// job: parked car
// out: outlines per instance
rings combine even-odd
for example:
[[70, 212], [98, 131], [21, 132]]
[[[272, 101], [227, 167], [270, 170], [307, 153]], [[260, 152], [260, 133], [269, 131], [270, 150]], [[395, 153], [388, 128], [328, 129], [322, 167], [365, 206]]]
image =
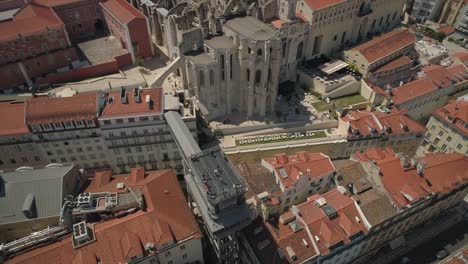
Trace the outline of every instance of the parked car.
[[441, 250], [436, 253], [437, 260], [438, 259], [440, 260], [443, 259], [449, 255], [451, 253], [446, 249], [445, 248]]

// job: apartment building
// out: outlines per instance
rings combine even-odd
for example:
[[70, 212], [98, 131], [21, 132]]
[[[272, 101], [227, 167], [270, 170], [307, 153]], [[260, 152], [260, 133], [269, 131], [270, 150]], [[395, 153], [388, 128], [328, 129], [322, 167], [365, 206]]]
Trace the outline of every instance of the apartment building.
[[299, 152], [294, 155], [278, 154], [273, 158], [266, 158], [262, 160], [262, 166], [274, 174], [277, 184], [281, 191], [276, 197], [279, 202], [277, 212], [281, 213], [288, 210], [292, 205], [296, 205], [304, 201], [312, 194], [319, 193], [323, 193], [331, 189], [333, 176], [335, 175], [335, 169], [329, 157], [320, 153]]
[[454, 25], [455, 30], [466, 36], [467, 34], [468, 36], [468, 2], [467, 4], [465, 0], [463, 4], [461, 7], [455, 22]]
[[468, 99], [460, 99], [456, 101], [453, 101], [441, 108], [434, 111], [426, 126], [427, 130], [425, 137], [421, 144], [421, 146], [418, 150], [418, 155], [422, 155], [427, 152], [446, 152], [450, 153], [454, 152], [466, 155], [468, 155], [468, 131], [467, 127], [468, 121]]
[[[388, 78], [387, 84], [396, 81], [391, 79], [388, 75], [392, 75], [397, 72], [410, 70], [412, 59], [415, 54], [415, 44], [416, 38], [413, 33], [406, 29], [397, 29], [373, 39], [365, 43], [344, 51], [344, 55], [345, 61], [352, 65], [354, 65], [365, 78], [369, 77], [373, 77], [377, 79], [383, 79]], [[386, 80], [382, 80], [379, 82], [383, 82]]]
[[417, 21], [426, 21], [424, 20], [438, 21], [443, 9], [446, 2], [446, 0], [415, 0], [413, 4], [411, 16], [411, 18]]
[[112, 175], [109, 171], [96, 173], [92, 182], [84, 192], [89, 193], [122, 193], [123, 189], [118, 189], [120, 185], [130, 188], [134, 192], [141, 192], [144, 200], [145, 210], [137, 210], [132, 213], [124, 214], [114, 219], [109, 219], [93, 223], [92, 234], [93, 239], [88, 239], [87, 243], [77, 247], [72, 243], [75, 239], [74, 234], [64, 237], [59, 241], [50, 243], [15, 256], [8, 260], [9, 263], [156, 263], [204, 263], [202, 243], [202, 233], [186, 201], [177, 179], [175, 171], [171, 170], [165, 170], [146, 172], [141, 168], [134, 168], [130, 174]]
[[[347, 263], [352, 259], [360, 254], [361, 245], [355, 241], [361, 239], [368, 233], [368, 227], [365, 219], [354, 200], [346, 195], [344, 188], [338, 188], [322, 194], [315, 194], [308, 197], [306, 201], [293, 207], [287, 212], [281, 215], [276, 222], [266, 221], [264, 225], [271, 238], [270, 243], [275, 247], [271, 254], [273, 257], [272, 263]], [[263, 250], [260, 246], [255, 249], [255, 251]], [[265, 262], [257, 257], [257, 259], [261, 264]], [[275, 254], [276, 250], [282, 253]]]
[[300, 0], [297, 4], [296, 14], [310, 24], [310, 33], [305, 56], [307, 59], [314, 58], [322, 54], [328, 55], [335, 54], [339, 51], [354, 44], [370, 38], [379, 33], [387, 31], [399, 25], [403, 12], [404, 0], [395, 0], [391, 1], [387, 0], [367, 1], [356, 0], [344, 1], [332, 0], [334, 1], [316, 0]]
[[449, 25], [453, 27], [460, 13], [461, 8], [465, 5], [466, 1], [462, 0], [447, 0], [445, 4], [441, 13], [440, 18], [438, 22], [440, 24], [445, 24]]
[[0, 170], [11, 169], [15, 169], [22, 166], [28, 166], [37, 167], [47, 164], [46, 156], [42, 149], [39, 145], [34, 143], [33, 135], [29, 129], [25, 122], [25, 102], [1, 102], [0, 105], [0, 121], [1, 125], [0, 134]]
[[[133, 167], [138, 164], [149, 170], [168, 168], [174, 168], [181, 169], [181, 158], [163, 117], [165, 104], [164, 99], [170, 100], [173, 96], [163, 95], [161, 87], [152, 89], [134, 89], [108, 93], [82, 93], [71, 97], [55, 98], [44, 96], [29, 99], [15, 109], [22, 109], [25, 114], [23, 119], [26, 127], [19, 121], [12, 124], [13, 128], [3, 123], [1, 131], [5, 131], [4, 143], [0, 148], [3, 153], [14, 153], [19, 159], [12, 157], [6, 159], [2, 158], [1, 168], [14, 168], [30, 164], [31, 160], [43, 165], [50, 163], [75, 163], [86, 169], [99, 169], [110, 168], [114, 171], [121, 173], [128, 172]], [[191, 102], [184, 102], [189, 107], [184, 107], [177, 99], [175, 107], [182, 113], [184, 122], [189, 128], [194, 137], [196, 137], [196, 127], [194, 114]], [[14, 128], [19, 129], [18, 133], [8, 136], [8, 130]], [[1, 104], [6, 108], [11, 105]]]
[[450, 91], [449, 89], [445, 89], [435, 84], [431, 79], [419, 79], [395, 88], [391, 89], [389, 94], [392, 102], [398, 109], [403, 109], [408, 110], [408, 115], [412, 118], [417, 120], [428, 116], [433, 110], [442, 106], [447, 102]]
[[38, 5], [52, 9], [58, 18], [63, 22], [72, 43], [76, 43], [84, 38], [92, 36], [98, 33], [103, 33], [105, 29], [105, 25], [103, 19], [103, 14], [99, 5], [100, 0], [66, 0], [62, 1], [40, 0], [32, 0], [31, 2]]
[[379, 224], [373, 226], [363, 242], [363, 254], [371, 255], [376, 253], [383, 247], [395, 248], [404, 245], [398, 238], [412, 231], [412, 228], [428, 220], [436, 217], [461, 203], [468, 192], [468, 176], [466, 172], [467, 160], [466, 156], [454, 153], [450, 154], [443, 153], [433, 154], [418, 158], [411, 158], [400, 154], [396, 154], [390, 149], [368, 149], [361, 152], [357, 152], [350, 158], [359, 162], [364, 169], [369, 180], [374, 183], [378, 191], [385, 193], [397, 214], [390, 216]]
[[2, 32], [0, 39], [0, 76], [2, 83], [0, 86], [0, 90], [6, 90], [14, 87], [18, 87], [23, 90], [27, 89], [32, 86], [36, 79], [44, 76], [54, 71], [59, 68], [66, 66], [72, 61], [77, 59], [77, 54], [75, 49], [71, 47], [71, 43], [64, 24], [51, 8], [45, 7], [34, 3], [30, 3], [18, 11], [12, 19], [0, 22], [0, 32]]
[[394, 149], [398, 152], [403, 152], [408, 155], [413, 155], [421, 142], [424, 134], [426, 130], [423, 125], [414, 120], [407, 115], [407, 111], [403, 111], [395, 109], [391, 109], [386, 112], [378, 111], [354, 111], [352, 110], [343, 112], [339, 119], [338, 130], [341, 135], [347, 139], [346, 155], [348, 156], [356, 151], [377, 147], [380, 148], [390, 147]]

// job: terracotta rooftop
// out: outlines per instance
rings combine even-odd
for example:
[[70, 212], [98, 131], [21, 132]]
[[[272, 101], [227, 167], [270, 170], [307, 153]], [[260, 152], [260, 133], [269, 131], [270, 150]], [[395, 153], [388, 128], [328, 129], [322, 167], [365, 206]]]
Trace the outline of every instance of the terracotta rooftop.
[[266, 158], [262, 160], [274, 168], [282, 183], [285, 188], [288, 188], [294, 185], [301, 175], [307, 176], [311, 178], [319, 178], [327, 174], [334, 172], [334, 167], [329, 157], [321, 153], [298, 152], [296, 155], [287, 156], [286, 154], [278, 154], [273, 158]]
[[345, 2], [347, 1], [345, 0], [305, 0], [306, 4], [313, 10], [316, 10], [332, 6]]
[[19, 10], [14, 16], [12, 20], [0, 22], [0, 42], [12, 40], [22, 37], [29, 36], [46, 32], [51, 29], [55, 29], [64, 28], [64, 24], [62, 22], [52, 9], [47, 7], [43, 7], [33, 3], [29, 3]]
[[369, 223], [373, 226], [378, 225], [396, 214], [396, 212], [390, 202], [385, 193], [378, 190], [369, 179], [361, 163], [351, 160], [337, 160], [333, 162], [337, 168], [337, 185], [343, 186], [346, 190], [348, 195], [353, 197], [359, 205]]
[[459, 53], [452, 54], [452, 58], [453, 57], [460, 59], [464, 64], [468, 63], [468, 52], [457, 52]]
[[266, 191], [272, 194], [276, 192], [279, 188], [276, 182], [275, 176], [269, 171], [259, 163], [254, 163], [238, 162], [232, 161], [233, 164], [236, 170], [246, 181], [249, 188], [246, 193], [246, 197], [249, 198], [254, 195], [257, 195]]
[[[427, 196], [431, 193], [446, 193], [459, 186], [468, 182], [468, 157], [457, 153], [444, 153], [430, 154], [417, 160], [418, 164], [422, 164], [421, 170], [418, 171], [418, 165], [413, 163], [406, 157], [400, 157], [392, 152], [375, 149], [369, 149], [355, 154], [362, 161], [369, 161], [371, 158], [379, 168], [381, 177], [384, 187], [396, 206], [402, 208]], [[383, 156], [375, 158], [375, 154], [370, 152], [378, 152]]]
[[[109, 94], [107, 98], [113, 98], [112, 102], [108, 102], [102, 112], [101, 117], [107, 118], [110, 117], [128, 116], [146, 114], [155, 114], [162, 113], [163, 103], [163, 99], [162, 88], [154, 88], [152, 89], [141, 89], [140, 96], [140, 103], [136, 103], [133, 89], [126, 90], [128, 100], [126, 101], [129, 103], [122, 103], [120, 98], [121, 94], [120, 92], [114, 92]], [[146, 103], [146, 99], [149, 95], [151, 101], [150, 106]]]
[[459, 64], [455, 64], [448, 67], [444, 67], [439, 65], [430, 65], [422, 68], [422, 70], [425, 74], [425, 78], [429, 79], [437, 85], [441, 87], [446, 87], [454, 83], [458, 83], [463, 82], [468, 80], [468, 69], [466, 69], [464, 65]]
[[378, 111], [357, 111], [351, 110], [346, 113], [346, 115], [342, 117], [342, 121], [349, 123], [348, 136], [380, 134], [395, 135], [400, 135], [408, 133], [422, 133], [426, 130], [424, 126], [406, 115], [406, 110], [392, 110], [392, 112], [386, 113]]
[[405, 56], [401, 56], [397, 58], [384, 65], [376, 70], [375, 72], [383, 72], [395, 69], [401, 66], [411, 63], [412, 61], [409, 57]]
[[143, 178], [139, 179], [135, 170], [129, 175], [113, 176], [108, 183], [102, 181], [99, 185], [94, 181], [85, 192], [117, 192], [116, 185], [122, 181], [126, 186], [143, 191], [147, 207], [145, 211], [141, 210], [118, 219], [95, 223], [94, 227], [97, 241], [74, 250], [70, 236], [58, 242], [35, 249], [11, 259], [8, 263], [72, 263], [76, 264], [95, 263], [98, 258], [103, 263], [126, 263], [129, 256], [143, 252], [142, 245], [153, 242], [156, 248], [166, 242], [176, 242], [192, 238], [201, 239], [201, 233], [195, 220], [186, 202], [174, 171], [170, 170], [143, 172]]
[[351, 50], [359, 51], [366, 59], [370, 63], [377, 61], [386, 57], [404, 48], [414, 44], [416, 40], [415, 36], [407, 29], [397, 29], [390, 32], [375, 38], [365, 43], [352, 48]]
[[[367, 234], [368, 230], [363, 221], [354, 202], [351, 198], [335, 189], [322, 195], [315, 194], [309, 197], [307, 201], [297, 206], [298, 212], [300, 216], [300, 220], [287, 216], [290, 220], [283, 223], [279, 222], [276, 229], [270, 223], [270, 230], [275, 236], [277, 242], [283, 253], [291, 263], [299, 263], [316, 255], [325, 255], [331, 252], [335, 246], [349, 243], [351, 237]], [[287, 250], [288, 246], [294, 252], [298, 259], [294, 261], [290, 257]], [[315, 202], [319, 199], [325, 202], [325, 205], [320, 206]], [[319, 252], [315, 252], [312, 242], [317, 246]], [[307, 229], [313, 237], [312, 239], [307, 233]], [[294, 230], [301, 229], [295, 232]]]
[[455, 32], [455, 29], [452, 27], [448, 25], [443, 25], [445, 26], [441, 26], [436, 29], [438, 33], [439, 32], [445, 34], [446, 36], [451, 34]]
[[457, 101], [452, 101], [448, 104], [441, 108], [435, 111], [434, 114], [442, 119], [446, 123], [452, 126], [460, 131], [467, 136], [468, 132], [468, 100], [464, 99], [461, 99]]
[[26, 134], [30, 133], [28, 128], [25, 123], [25, 106], [24, 102], [0, 102], [0, 136], [13, 136]]
[[407, 83], [402, 86], [392, 89], [392, 99], [394, 103], [398, 105], [408, 101], [410, 101], [418, 97], [434, 92], [438, 90], [437, 86], [433, 82], [432, 80], [428, 79], [422, 79], [418, 80], [415, 80], [411, 82]]
[[49, 7], [55, 7], [60, 6], [77, 3], [82, 2], [84, 1], [82, 0], [33, 0], [34, 3], [44, 6]]
[[54, 98], [46, 96], [41, 96], [27, 100], [26, 105], [26, 123], [29, 125], [50, 124], [59, 122], [91, 120], [95, 119], [97, 116], [98, 105], [97, 104], [97, 93], [82, 93], [70, 97]]
[[126, 24], [136, 18], [140, 18], [145, 19], [145, 16], [138, 10], [126, 1], [124, 0], [109, 0], [101, 4], [104, 8], [112, 13], [121, 23]]

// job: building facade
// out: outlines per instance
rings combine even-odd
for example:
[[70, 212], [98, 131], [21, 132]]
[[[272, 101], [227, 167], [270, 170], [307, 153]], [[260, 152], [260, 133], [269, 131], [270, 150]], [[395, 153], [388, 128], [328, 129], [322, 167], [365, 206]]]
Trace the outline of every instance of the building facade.
[[184, 195], [178, 183], [175, 171], [171, 170], [165, 170], [146, 172], [141, 168], [133, 168], [130, 174], [113, 175], [108, 171], [103, 171], [95, 174], [93, 180], [83, 194], [106, 194], [113, 195], [126, 193], [124, 189], [118, 189], [117, 185], [123, 185], [132, 192], [141, 194], [145, 204], [144, 211], [139, 208], [130, 213], [124, 214], [117, 217], [102, 219], [98, 222], [87, 219], [93, 226], [91, 230], [93, 238], [78, 247], [72, 243], [76, 240], [75, 233], [65, 236], [60, 242], [51, 241], [39, 248], [30, 248], [18, 255], [10, 257], [8, 263], [58, 263], [62, 262], [83, 264], [100, 262], [141, 263], [204, 263], [202, 244], [202, 233], [185, 200]]
[[262, 166], [274, 174], [277, 184], [281, 191], [278, 195], [270, 195], [279, 201], [277, 213], [280, 214], [288, 210], [292, 206], [303, 202], [311, 195], [317, 193], [319, 194], [324, 193], [331, 189], [333, 176], [335, 175], [335, 169], [329, 157], [320, 153], [315, 153], [299, 152], [295, 155], [278, 154], [273, 158], [267, 158], [262, 160]]
[[449, 153], [454, 152], [466, 155], [468, 155], [468, 147], [466, 143], [468, 139], [468, 130], [465, 128], [468, 121], [463, 113], [466, 113], [468, 106], [468, 101], [465, 99], [460, 99], [457, 101], [453, 101], [441, 108], [435, 111], [430, 118], [426, 126], [427, 130], [425, 137], [418, 150], [418, 154], [421, 155], [426, 152], [447, 152]]
[[357, 43], [364, 41], [379, 33], [388, 31], [400, 24], [401, 18], [403, 12], [404, 0], [390, 1], [386, 0], [368, 1], [355, 0], [351, 1], [323, 1], [301, 0], [298, 1], [296, 13], [305, 19], [309, 24], [311, 33], [307, 42], [305, 57], [308, 59], [317, 57], [323, 54], [327, 55], [338, 54], [338, 52]]
[[416, 37], [407, 29], [397, 29], [395, 30], [373, 39], [363, 44], [354, 47], [344, 52], [345, 61], [355, 66], [362, 75], [366, 78], [375, 75], [388, 75], [387, 70], [394, 70], [394, 67], [404, 66], [408, 64], [414, 56], [415, 50], [415, 45]]
[[417, 21], [431, 20], [432, 21], [438, 21], [442, 11], [446, 2], [446, 0], [415, 0], [413, 4], [412, 10], [411, 17]]
[[[2, 159], [2, 168], [8, 168], [13, 169], [31, 163], [45, 165], [51, 163], [74, 163], [85, 169], [99, 169], [110, 168], [114, 171], [121, 173], [127, 172], [138, 164], [149, 170], [168, 168], [182, 169], [181, 158], [163, 117], [164, 107], [162, 89], [156, 88], [147, 90], [138, 89], [113, 93], [107, 95], [98, 93], [85, 93], [65, 98], [59, 98], [39, 97], [30, 99], [24, 105], [26, 131], [21, 124], [17, 125], [23, 132], [9, 136], [5, 127], [4, 143], [1, 147], [3, 153], [15, 153], [19, 158]], [[193, 109], [180, 106], [179, 111], [183, 112], [185, 121], [193, 136], [197, 134]]]
[[0, 41], [0, 75], [3, 81], [0, 87], [1, 90], [6, 90], [15, 86], [25, 90], [32, 86], [36, 79], [55, 71], [57, 69], [68, 65], [72, 60], [76, 60], [77, 56], [76, 50], [71, 47], [71, 43], [67, 32], [63, 23], [51, 8], [32, 3], [25, 6], [17, 12], [11, 20], [0, 22], [0, 31], [3, 32]]

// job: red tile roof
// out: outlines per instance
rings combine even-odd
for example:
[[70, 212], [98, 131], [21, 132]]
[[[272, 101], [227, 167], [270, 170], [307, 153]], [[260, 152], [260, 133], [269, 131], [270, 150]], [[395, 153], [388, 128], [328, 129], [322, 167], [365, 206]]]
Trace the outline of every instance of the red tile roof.
[[9, 263], [32, 263], [36, 264], [47, 263], [95, 263], [98, 257], [102, 263], [127, 263], [126, 257], [142, 251], [142, 245], [149, 243], [154, 243], [156, 248], [165, 240], [160, 237], [172, 237], [176, 242], [194, 238], [199, 240], [202, 235], [192, 214], [188, 207], [174, 171], [168, 170], [146, 172], [148, 173], [144, 179], [133, 184], [130, 179], [131, 175], [114, 176], [108, 185], [98, 187], [94, 182], [87, 188], [86, 192], [117, 192], [116, 184], [122, 182], [127, 186], [143, 191], [147, 206], [146, 212], [141, 210], [120, 218], [93, 224], [97, 241], [74, 250], [69, 236], [61, 241], [38, 248], [17, 256], [10, 260]]
[[[312, 178], [319, 178], [334, 172], [334, 167], [329, 157], [321, 153], [309, 153], [304, 151], [296, 153], [296, 155], [287, 156], [286, 154], [279, 154], [275, 155], [275, 158], [265, 158], [264, 161], [272, 166], [275, 170], [285, 188], [288, 188], [295, 185], [297, 180], [303, 175]], [[288, 176], [284, 177], [283, 178], [281, 170]]]
[[33, 3], [29, 3], [16, 13], [12, 20], [0, 22], [0, 42], [2, 42], [16, 39], [20, 37], [20, 34], [23, 37], [42, 33], [46, 32], [50, 29], [57, 29], [64, 28], [64, 24], [62, 22], [52, 9], [40, 6]]
[[44, 6], [49, 7], [55, 7], [60, 6], [77, 3], [81, 2], [85, 2], [82, 0], [33, 0], [34, 3]]
[[124, 24], [128, 23], [136, 18], [141, 18], [145, 19], [145, 16], [138, 10], [126, 1], [124, 0], [109, 0], [100, 4], [107, 10], [113, 14], [118, 20]]
[[[107, 118], [110, 117], [128, 116], [146, 114], [157, 114], [162, 112], [163, 108], [163, 99], [162, 88], [155, 88], [151, 89], [142, 89], [140, 94], [141, 102], [136, 104], [133, 89], [127, 90], [128, 102], [127, 104], [122, 104], [120, 97], [120, 92], [109, 93], [108, 98], [114, 97], [112, 102], [107, 104], [102, 112], [101, 117]], [[151, 103], [151, 109], [146, 102], [146, 97], [150, 95]]]
[[452, 53], [452, 57], [454, 57], [459, 59], [464, 63], [468, 63], [468, 52], [461, 52], [453, 54]]
[[433, 82], [432, 80], [428, 79], [421, 79], [419, 80], [415, 80], [404, 85], [396, 88], [392, 88], [392, 99], [394, 103], [398, 105], [408, 101], [410, 101], [418, 97], [434, 92], [438, 90], [437, 86]]
[[[468, 157], [457, 153], [444, 153], [430, 154], [417, 160], [424, 166], [422, 173], [418, 172], [416, 164], [412, 164], [408, 160], [408, 167], [403, 167], [404, 162], [402, 162], [402, 158], [390, 151], [385, 151], [374, 149], [369, 149], [362, 152], [357, 152], [356, 156], [363, 161], [373, 160], [380, 169], [381, 178], [388, 195], [392, 198], [393, 202], [398, 208], [402, 208], [425, 197], [431, 193], [446, 193], [457, 187], [460, 184], [464, 184], [468, 182]], [[371, 152], [379, 152], [378, 158]]]
[[98, 105], [97, 104], [97, 93], [81, 93], [83, 94], [78, 94], [71, 97], [55, 98], [44, 96], [29, 99], [26, 103], [26, 123], [30, 125], [49, 124], [61, 122], [92, 120], [97, 118]]
[[455, 31], [455, 29], [453, 27], [446, 25], [442, 26], [441, 26], [437, 28], [437, 31], [446, 35], [446, 36], [454, 33]]
[[24, 102], [0, 102], [0, 136], [11, 136], [29, 134], [29, 130], [25, 123], [25, 106]]
[[[341, 242], [346, 244], [350, 242], [350, 237], [361, 232], [364, 236], [368, 231], [356, 207], [354, 202], [351, 198], [335, 189], [322, 195], [317, 194], [309, 197], [307, 201], [297, 206], [300, 217], [297, 222], [301, 224], [305, 224], [304, 229], [294, 232], [291, 228], [288, 223], [283, 224], [279, 223], [277, 228], [270, 224], [269, 229], [272, 233], [283, 253], [291, 263], [299, 263], [318, 254], [323, 256], [331, 252], [330, 248]], [[326, 206], [335, 209], [337, 214], [333, 217], [328, 217], [323, 208], [325, 207], [319, 207], [315, 201], [320, 198], [326, 200]], [[287, 252], [286, 247], [290, 247], [296, 254], [298, 260], [292, 261]], [[319, 252], [315, 252], [313, 244], [317, 246]], [[308, 228], [313, 238], [306, 233]], [[308, 244], [305, 245], [304, 241]]]
[[384, 72], [390, 70], [392, 70], [404, 65], [410, 64], [412, 61], [409, 57], [405, 56], [401, 56], [396, 59], [393, 60], [379, 68], [374, 72]]
[[441, 87], [445, 87], [449, 86], [454, 83], [458, 83], [463, 82], [468, 80], [468, 71], [463, 65], [455, 64], [448, 67], [445, 67], [437, 65], [430, 65], [422, 68], [422, 70], [425, 74], [425, 78], [429, 79], [437, 85]]
[[461, 99], [457, 101], [453, 101], [441, 108], [436, 110], [434, 114], [442, 119], [446, 123], [452, 126], [460, 131], [464, 134], [468, 134], [468, 100]]
[[321, 9], [324, 8], [336, 5], [347, 1], [345, 0], [305, 0], [306, 4], [313, 10]]
[[390, 135], [399, 135], [413, 133], [421, 133], [426, 131], [425, 127], [405, 114], [408, 112], [406, 111], [393, 110], [391, 113], [385, 113], [378, 111], [354, 111], [352, 110], [347, 112], [345, 116], [341, 120], [350, 124], [350, 128], [348, 131], [348, 136], [357, 135], [352, 131], [359, 132], [359, 135], [385, 134]]
[[412, 33], [407, 29], [397, 29], [390, 32], [375, 38], [365, 43], [352, 48], [351, 50], [358, 51], [364, 56], [369, 63], [372, 63], [379, 60], [391, 55], [392, 54], [415, 43], [416, 39], [413, 33]]

